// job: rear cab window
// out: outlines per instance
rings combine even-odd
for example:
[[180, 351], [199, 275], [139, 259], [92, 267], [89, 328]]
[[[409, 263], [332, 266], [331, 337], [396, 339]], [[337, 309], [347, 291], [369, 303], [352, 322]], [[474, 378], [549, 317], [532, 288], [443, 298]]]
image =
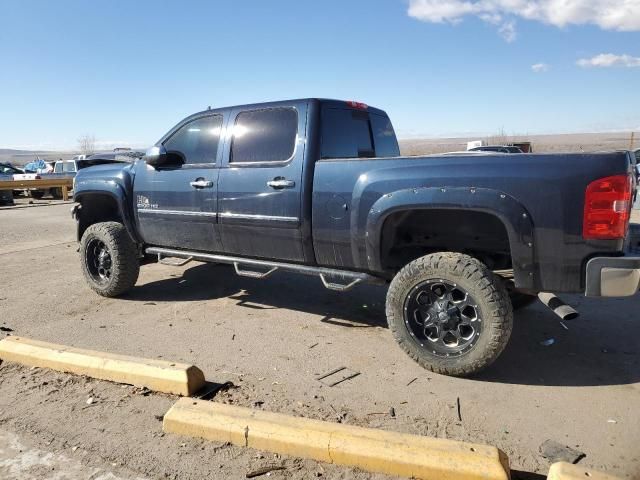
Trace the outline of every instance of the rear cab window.
[[54, 166], [54, 173], [74, 173], [76, 172], [76, 168], [75, 161], [71, 160], [73, 161], [66, 161], [56, 162]]
[[321, 119], [321, 159], [351, 158], [393, 157], [400, 155], [398, 143], [391, 123], [387, 115], [380, 111], [369, 111], [365, 109], [355, 109], [344, 107], [325, 106], [322, 110]]

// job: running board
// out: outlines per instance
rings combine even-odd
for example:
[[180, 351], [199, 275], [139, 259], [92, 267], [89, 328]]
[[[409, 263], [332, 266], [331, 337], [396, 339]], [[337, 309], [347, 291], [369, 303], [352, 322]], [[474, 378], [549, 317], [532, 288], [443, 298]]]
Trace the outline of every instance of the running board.
[[164, 262], [159, 256], [158, 261], [158, 262], [164, 265], [178, 267], [183, 266], [189, 263], [193, 260], [193, 257], [189, 256], [190, 257], [187, 257], [181, 261], [177, 262], [173, 262], [164, 260]]
[[[157, 247], [149, 247], [144, 252], [150, 255], [157, 255], [158, 261], [162, 263], [162, 258], [173, 257], [205, 262], [232, 264], [238, 275], [260, 279], [265, 278], [277, 270], [281, 270], [310, 275], [318, 275], [326, 289], [342, 292], [348, 291], [358, 284], [363, 283], [382, 285], [386, 283], [384, 279], [366, 273], [311, 266], [230, 256], [172, 249]], [[269, 269], [266, 271], [242, 270], [239, 266], [264, 268]], [[342, 280], [346, 283], [338, 283], [334, 281], [327, 280], [327, 278]]]

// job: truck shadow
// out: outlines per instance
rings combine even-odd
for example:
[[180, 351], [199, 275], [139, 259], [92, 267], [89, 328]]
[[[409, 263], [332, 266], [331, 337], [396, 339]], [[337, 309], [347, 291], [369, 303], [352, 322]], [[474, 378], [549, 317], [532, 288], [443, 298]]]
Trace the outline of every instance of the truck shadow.
[[305, 275], [276, 272], [267, 281], [237, 276], [232, 266], [201, 264], [185, 270], [183, 274], [137, 286], [128, 294], [122, 300], [149, 301], [198, 301], [228, 298], [237, 301], [236, 306], [254, 310], [288, 309], [322, 316], [321, 322], [353, 328], [387, 327], [384, 307], [386, 288], [367, 285], [357, 286], [346, 294], [328, 290], [323, 286], [319, 278]]
[[562, 298], [579, 311], [580, 317], [572, 321], [565, 321], [563, 326], [555, 315], [539, 302], [516, 313], [512, 337], [504, 352], [490, 368], [476, 376], [477, 380], [516, 384], [566, 386], [595, 386], [632, 384], [640, 381], [640, 344], [637, 339], [640, 334], [640, 296], [623, 299], [589, 299], [579, 296], [566, 295]]
[[[564, 323], [568, 330], [563, 327], [557, 317], [540, 302], [516, 312], [511, 340], [503, 353], [493, 365], [472, 379], [478, 381], [531, 385], [566, 386], [586, 386], [631, 384], [640, 381], [640, 318], [640, 296], [624, 299], [588, 299], [578, 296], [562, 297], [581, 313], [578, 319]], [[187, 301], [229, 298], [236, 301], [237, 306], [253, 310], [285, 309], [309, 313], [323, 317], [320, 321], [333, 325], [350, 328], [386, 327], [385, 304], [386, 288], [365, 285], [356, 287], [346, 294], [324, 289], [319, 278], [278, 272], [266, 281], [237, 276], [230, 266], [201, 264], [185, 270], [183, 274], [138, 286], [121, 299], [133, 301]], [[389, 343], [394, 341], [389, 334]]]

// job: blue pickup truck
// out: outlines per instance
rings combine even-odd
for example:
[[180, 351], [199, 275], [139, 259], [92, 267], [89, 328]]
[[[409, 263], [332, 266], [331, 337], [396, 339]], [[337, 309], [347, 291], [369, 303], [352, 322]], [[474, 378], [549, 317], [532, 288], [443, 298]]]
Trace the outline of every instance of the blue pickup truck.
[[102, 165], [78, 171], [75, 182], [76, 219], [82, 269], [90, 288], [107, 297], [123, 294], [137, 283], [140, 265], [156, 261], [199, 261], [232, 264], [238, 274], [263, 279], [280, 269], [319, 276], [324, 287], [344, 292], [361, 283], [388, 284], [386, 311], [390, 330], [402, 348], [425, 368], [448, 375], [471, 375], [492, 363], [505, 347], [512, 331], [513, 310], [531, 302], [539, 292], [569, 292], [595, 296], [635, 295], [640, 279], [640, 259], [626, 253], [632, 197], [636, 184], [630, 152], [510, 155], [504, 154], [401, 157], [392, 124], [384, 111], [359, 103], [315, 98], [205, 110], [183, 119], [135, 163]]

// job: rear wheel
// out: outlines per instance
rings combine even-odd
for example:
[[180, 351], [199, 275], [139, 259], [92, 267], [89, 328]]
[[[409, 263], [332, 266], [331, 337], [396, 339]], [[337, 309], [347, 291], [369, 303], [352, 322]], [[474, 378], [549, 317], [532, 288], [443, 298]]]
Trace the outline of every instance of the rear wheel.
[[422, 366], [437, 373], [456, 376], [466, 376], [476, 373], [491, 364], [502, 352], [510, 337], [513, 319], [512, 309], [508, 294], [501, 279], [497, 277], [480, 261], [467, 255], [455, 253], [436, 253], [419, 258], [406, 265], [392, 281], [387, 296], [386, 310], [389, 327], [400, 347]]
[[127, 291], [135, 285], [138, 277], [140, 264], [135, 245], [122, 224], [115, 222], [103, 222], [88, 226], [82, 237], [80, 247], [82, 271], [86, 280], [91, 288], [99, 294], [106, 297], [115, 297]]
[[31, 190], [30, 192], [30, 196], [35, 199], [41, 199], [44, 197], [45, 193], [44, 191], [40, 190]]

